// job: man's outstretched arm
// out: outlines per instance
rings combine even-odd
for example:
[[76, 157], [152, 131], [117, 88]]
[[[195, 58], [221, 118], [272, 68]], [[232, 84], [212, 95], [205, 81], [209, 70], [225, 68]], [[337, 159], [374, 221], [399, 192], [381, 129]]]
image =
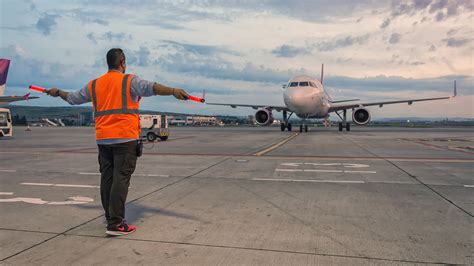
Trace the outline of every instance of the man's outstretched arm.
[[86, 85], [85, 87], [81, 89], [76, 91], [70, 92], [65, 91], [55, 88], [50, 89], [45, 91], [47, 94], [53, 97], [59, 97], [65, 101], [72, 105], [77, 105], [92, 101]]
[[182, 89], [178, 88], [174, 88], [168, 87], [164, 85], [158, 83], [154, 83], [153, 87], [153, 91], [155, 95], [172, 95], [176, 98], [181, 100], [185, 100], [188, 99], [189, 95]]

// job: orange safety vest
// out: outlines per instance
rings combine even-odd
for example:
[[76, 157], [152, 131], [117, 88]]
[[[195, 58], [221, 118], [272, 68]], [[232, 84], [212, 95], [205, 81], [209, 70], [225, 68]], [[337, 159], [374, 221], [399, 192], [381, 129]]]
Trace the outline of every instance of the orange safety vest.
[[98, 78], [88, 83], [88, 89], [91, 96], [95, 118], [96, 140], [119, 138], [138, 139], [140, 132], [139, 105], [140, 99], [137, 103], [133, 101], [131, 95], [131, 86], [132, 74], [125, 74], [114, 71], [111, 71]]

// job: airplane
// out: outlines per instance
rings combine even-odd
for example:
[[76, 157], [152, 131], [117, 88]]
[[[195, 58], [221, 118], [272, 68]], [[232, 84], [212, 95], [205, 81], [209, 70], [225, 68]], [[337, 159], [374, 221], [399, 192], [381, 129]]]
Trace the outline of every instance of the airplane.
[[4, 96], [4, 92], [6, 87], [6, 83], [10, 62], [10, 60], [1, 58], [3, 59], [0, 59], [0, 105], [4, 105], [13, 102], [26, 100], [40, 98], [38, 97], [30, 97], [30, 93], [24, 94], [26, 95], [20, 96], [10, 95]]
[[339, 127], [339, 131], [343, 131], [344, 127], [348, 131], [350, 131], [350, 122], [347, 121], [347, 110], [352, 110], [352, 121], [358, 125], [365, 125], [369, 123], [371, 118], [370, 113], [365, 107], [376, 106], [382, 107], [389, 104], [408, 103], [409, 106], [414, 102], [449, 99], [453, 98], [457, 95], [456, 82], [454, 80], [454, 91], [452, 96], [441, 97], [386, 101], [362, 103], [346, 103], [349, 102], [359, 101], [361, 99], [351, 99], [335, 101], [328, 94], [324, 89], [323, 83], [324, 73], [324, 63], [321, 69], [320, 81], [307, 75], [298, 75], [289, 80], [287, 84], [283, 85], [283, 98], [285, 106], [262, 105], [242, 104], [212, 103], [206, 103], [209, 105], [218, 105], [229, 106], [233, 108], [242, 107], [248, 107], [257, 110], [255, 117], [256, 123], [261, 126], [268, 126], [272, 124], [274, 120], [272, 110], [283, 112], [283, 121], [280, 126], [281, 131], [287, 130], [292, 132], [292, 125], [289, 121], [293, 113], [304, 121], [300, 126], [300, 132], [308, 132], [307, 119], [324, 119], [327, 124], [330, 113], [334, 113], [340, 118]]

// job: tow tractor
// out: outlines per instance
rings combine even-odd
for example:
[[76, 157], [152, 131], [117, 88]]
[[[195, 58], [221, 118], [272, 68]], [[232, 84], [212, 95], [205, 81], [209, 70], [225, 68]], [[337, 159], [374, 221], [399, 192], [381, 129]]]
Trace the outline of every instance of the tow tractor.
[[140, 116], [141, 134], [141, 138], [146, 140], [150, 142], [154, 142], [158, 137], [162, 141], [166, 141], [169, 136], [168, 119], [166, 115], [149, 115], [145, 114]]
[[8, 136], [11, 137], [12, 135], [12, 123], [11, 114], [9, 109], [1, 108], [0, 109], [0, 137], [4, 137]]

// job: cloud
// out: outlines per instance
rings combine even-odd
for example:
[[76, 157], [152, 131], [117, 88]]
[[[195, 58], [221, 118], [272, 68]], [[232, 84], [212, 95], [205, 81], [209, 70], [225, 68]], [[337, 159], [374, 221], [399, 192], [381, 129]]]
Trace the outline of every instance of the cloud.
[[329, 87], [333, 87], [363, 91], [431, 91], [446, 92], [446, 96], [452, 94], [453, 82], [456, 79], [459, 92], [464, 95], [474, 95], [474, 77], [465, 75], [449, 76], [444, 76], [429, 78], [418, 79], [410, 78], [406, 78], [398, 76], [392, 76], [378, 75], [380, 76], [361, 78], [356, 78], [340, 76], [329, 76], [325, 77], [325, 84]]
[[391, 7], [391, 16], [394, 17], [406, 15], [408, 16], [412, 16], [420, 12], [426, 11], [435, 18], [436, 21], [442, 21], [448, 18], [456, 16], [464, 12], [470, 12], [474, 10], [474, 2], [470, 0], [421, 0], [399, 1], [393, 0]]
[[285, 57], [289, 58], [294, 57], [300, 55], [306, 55], [311, 53], [311, 49], [307, 47], [297, 47], [289, 45], [283, 45], [278, 47], [270, 52], [278, 57]]
[[87, 33], [86, 37], [94, 43], [97, 44], [99, 40], [100, 41], [116, 42], [123, 43], [123, 42], [132, 40], [133, 38], [131, 34], [123, 33], [125, 32], [114, 33], [110, 31], [106, 32], [98, 35], [93, 32]]
[[384, 22], [381, 24], [380, 28], [383, 29], [389, 26], [391, 21], [388, 17], [385, 21], [384, 19]]
[[134, 51], [134, 50], [125, 51], [126, 59], [127, 64], [145, 67], [150, 65], [152, 61], [150, 57], [151, 52], [150, 51], [147, 47], [140, 46], [138, 50]]
[[97, 12], [99, 11], [86, 10], [82, 8], [74, 8], [76, 9], [68, 10], [57, 10], [56, 12], [65, 16], [69, 16], [75, 19], [76, 19], [84, 24], [96, 24], [104, 26], [108, 26], [109, 22], [105, 19], [103, 13]]
[[389, 43], [391, 44], [395, 44], [399, 42], [401, 37], [401, 35], [397, 33], [393, 33], [390, 37], [389, 39]]
[[443, 43], [444, 41], [448, 47], [461, 47], [471, 42], [472, 40], [473, 39], [459, 38], [445, 38], [447, 39], [443, 39]]
[[459, 30], [457, 29], [451, 29], [445, 34], [448, 36], [452, 36], [458, 33]]
[[36, 24], [36, 28], [45, 35], [49, 35], [51, 32], [52, 28], [56, 25], [57, 25], [56, 19], [61, 16], [57, 15], [45, 14], [43, 16], [39, 18]]
[[199, 76], [213, 79], [230, 80], [256, 82], [263, 82], [279, 84], [288, 80], [289, 78], [297, 73], [303, 73], [308, 71], [303, 69], [297, 70], [276, 70], [260, 65], [256, 65], [252, 63], [247, 63], [242, 67], [238, 67], [218, 55], [208, 56], [187, 52], [177, 52], [160, 57], [156, 62], [158, 65], [168, 72], [177, 73], [185, 75]]
[[213, 55], [222, 53], [227, 54], [236, 55], [240, 55], [240, 53], [236, 52], [224, 47], [208, 45], [192, 44], [179, 42], [168, 40], [165, 40], [161, 41], [163, 44], [159, 46], [161, 47], [162, 46], [174, 49], [181, 52], [187, 52], [194, 53], [202, 55]]
[[313, 45], [317, 50], [322, 51], [332, 51], [337, 49], [346, 47], [354, 45], [362, 45], [367, 43], [369, 38], [369, 34], [365, 34], [367, 35], [355, 36], [348, 36], [340, 38], [336, 38], [330, 41], [324, 41], [317, 43]]
[[2, 57], [9, 58], [11, 61], [8, 79], [8, 86], [18, 86], [26, 89], [29, 84], [36, 84], [40, 86], [51, 87], [58, 87], [66, 89], [76, 89], [81, 87], [88, 82], [88, 78], [93, 76], [94, 72], [89, 66], [80, 67], [73, 65], [67, 65], [59, 63], [47, 62], [43, 60], [39, 60], [29, 57], [26, 49], [19, 45], [12, 45], [10, 46], [0, 48], [0, 53]]

